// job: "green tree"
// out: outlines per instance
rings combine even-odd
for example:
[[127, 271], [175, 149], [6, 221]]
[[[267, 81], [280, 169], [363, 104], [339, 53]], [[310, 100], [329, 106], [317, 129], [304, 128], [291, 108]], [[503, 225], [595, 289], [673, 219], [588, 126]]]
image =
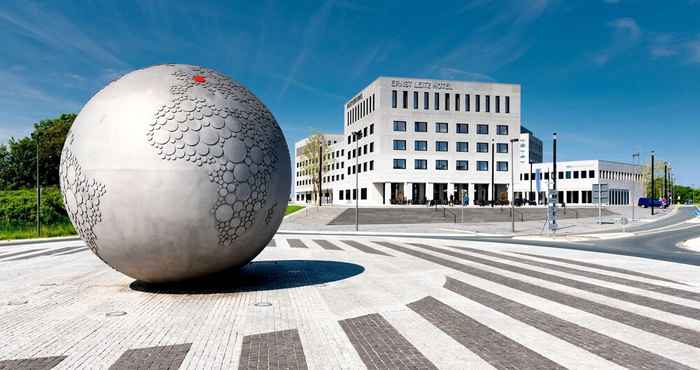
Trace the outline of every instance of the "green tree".
[[[324, 176], [332, 170], [333, 159], [331, 147], [329, 143], [323, 135], [319, 133], [313, 133], [308, 139], [302, 150], [302, 161], [301, 170], [304, 175], [311, 177], [312, 189], [312, 197], [315, 202], [318, 202], [319, 192], [319, 187], [322, 179], [321, 176]], [[323, 167], [321, 170], [322, 174], [319, 177], [319, 170], [321, 151], [323, 154]]]
[[[661, 198], [663, 195], [664, 173], [664, 166], [667, 162], [660, 160], [656, 160], [654, 167], [654, 177], [655, 181], [654, 183], [655, 193], [656, 198]], [[645, 192], [647, 197], [651, 197], [652, 195], [651, 166], [650, 162], [642, 165], [642, 173]], [[670, 174], [672, 169], [669, 163], [667, 168]], [[670, 182], [667, 186], [671, 187]]]

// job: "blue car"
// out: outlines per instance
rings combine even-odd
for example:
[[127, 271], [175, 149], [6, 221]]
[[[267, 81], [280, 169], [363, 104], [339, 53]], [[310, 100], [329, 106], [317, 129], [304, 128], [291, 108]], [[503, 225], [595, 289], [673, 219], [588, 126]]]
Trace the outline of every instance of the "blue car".
[[663, 204], [661, 200], [660, 199], [646, 198], [639, 198], [638, 205], [639, 206], [643, 208], [652, 207], [652, 206], [658, 208], [662, 208]]

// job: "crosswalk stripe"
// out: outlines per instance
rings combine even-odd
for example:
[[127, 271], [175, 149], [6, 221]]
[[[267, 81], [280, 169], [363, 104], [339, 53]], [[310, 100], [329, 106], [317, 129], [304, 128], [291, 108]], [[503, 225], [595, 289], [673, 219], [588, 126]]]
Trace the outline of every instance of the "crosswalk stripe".
[[308, 248], [308, 246], [303, 243], [300, 239], [287, 239], [287, 242], [291, 248]]
[[343, 242], [363, 252], [373, 254], [381, 255], [385, 256], [389, 256], [391, 257], [392, 256], [379, 250], [360, 243], [356, 241], [352, 240], [343, 240]]
[[22, 255], [35, 252], [41, 251], [46, 249], [47, 248], [42, 248], [40, 249], [34, 249], [17, 252], [12, 253], [8, 253], [0, 255], [0, 259], [5, 258]]
[[55, 254], [80, 248], [81, 247], [63, 247], [65, 248], [54, 249], [46, 251], [41, 253], [29, 255], [25, 255], [18, 257], [7, 259], [0, 261], [1, 262], [15, 261], [20, 260], [31, 259], [37, 257], [46, 256]]
[[435, 252], [505, 270], [552, 282], [566, 286], [602, 295], [610, 298], [617, 299], [690, 318], [700, 320], [700, 309], [694, 308], [641, 295], [576, 280], [515, 266], [470, 255], [434, 247], [428, 245], [417, 243], [410, 243], [414, 246]]
[[239, 369], [306, 369], [307, 365], [298, 331], [294, 329], [285, 330], [245, 336], [243, 339], [241, 353], [239, 363]]
[[444, 287], [467, 298], [511, 317], [582, 348], [607, 360], [629, 368], [689, 369], [691, 368], [680, 363], [602, 334], [538, 310], [468, 284], [448, 277]]
[[342, 248], [341, 248], [327, 240], [323, 239], [313, 239], [313, 241], [319, 245], [324, 249], [329, 250], [342, 250]]
[[536, 254], [521, 252], [512, 252], [514, 253], [527, 256], [544, 259], [570, 264], [578, 265], [591, 268], [624, 274], [634, 276], [660, 281], [684, 285], [683, 283], [668, 279], [652, 275], [625, 269], [603, 265], [581, 261], [557, 257], [540, 255]]
[[47, 370], [51, 369], [56, 366], [66, 358], [66, 356], [55, 356], [51, 357], [45, 357], [31, 358], [12, 360], [4, 360], [0, 361], [0, 369], [14, 370], [16, 369]]
[[76, 250], [69, 251], [56, 254], [54, 255], [59, 256], [69, 255], [71, 254], [80, 253], [89, 250], [89, 248], [85, 247], [84, 248], [80, 248]]
[[564, 367], [531, 350], [519, 343], [484, 325], [434, 298], [429, 296], [409, 304], [407, 306], [458, 342], [497, 369], [529, 368], [538, 369], [564, 369]]
[[362, 360], [369, 369], [378, 368], [406, 368], [437, 369], [434, 365], [427, 359], [391, 325], [388, 321], [378, 314], [370, 314], [362, 316], [339, 321], [339, 323]]
[[183, 344], [132, 349], [125, 351], [109, 369], [114, 370], [143, 369], [178, 369], [189, 351], [192, 343]]
[[467, 252], [489, 256], [548, 269], [586, 277], [590, 278], [638, 288], [652, 291], [697, 301], [700, 301], [700, 294], [684, 290], [639, 281], [620, 277], [602, 274], [563, 266], [512, 256], [505, 254], [465, 247], [453, 247]]
[[617, 308], [546, 288], [520, 280], [512, 278], [460, 263], [390, 243], [377, 241], [377, 243], [391, 249], [395, 250], [469, 274], [502, 285], [583, 311], [621, 323], [642, 330], [655, 334], [683, 343], [700, 348], [700, 332]]

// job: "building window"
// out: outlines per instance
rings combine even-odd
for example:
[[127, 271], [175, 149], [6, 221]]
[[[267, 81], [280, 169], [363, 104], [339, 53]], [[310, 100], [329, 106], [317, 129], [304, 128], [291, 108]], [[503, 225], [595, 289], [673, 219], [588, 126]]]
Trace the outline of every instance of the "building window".
[[368, 129], [367, 127], [366, 127], [364, 127], [363, 132], [363, 137], [369, 136], [368, 135], [367, 133]]
[[374, 124], [370, 124], [370, 127], [369, 132], [371, 136], [374, 132]]
[[434, 108], [435, 110], [439, 110], [440, 100], [440, 96], [438, 92], [434, 93]]
[[360, 191], [360, 199], [362, 200], [366, 200], [367, 198], [367, 188], [361, 188]]
[[500, 113], [500, 96], [495, 96], [495, 105], [496, 103], [495, 111], [496, 113]]
[[438, 122], [435, 124], [436, 130], [435, 132], [440, 133], [448, 133], [448, 124], [443, 122]]
[[460, 100], [461, 94], [455, 94], [455, 111], [460, 111]]
[[497, 135], [508, 135], [508, 132], [509, 130], [507, 125], [497, 125]]
[[352, 192], [353, 200], [356, 200], [357, 198], [357, 189], [352, 189]]
[[374, 169], [374, 161], [372, 160], [368, 163], [370, 163], [369, 168], [370, 171], [373, 171]]
[[402, 107], [405, 109], [409, 108], [408, 107], [408, 91], [403, 91], [402, 94]]
[[444, 152], [448, 151], [448, 142], [446, 141], [436, 141], [436, 151], [440, 152]]
[[571, 171], [566, 171], [565, 173], [566, 179], [570, 179], [572, 178], [572, 174]]
[[486, 124], [477, 124], [477, 134], [486, 135], [490, 134], [489, 133], [489, 126]]
[[467, 171], [468, 169], [468, 161], [464, 160], [457, 160], [456, 163], [456, 169], [459, 171]]
[[468, 133], [468, 124], [464, 123], [457, 123], [456, 126], [456, 131], [457, 133], [466, 134]]
[[394, 121], [393, 124], [393, 131], [406, 131], [406, 122], [404, 121]]
[[563, 179], [564, 177], [564, 172], [562, 171], [558, 171], [558, 179]]
[[505, 113], [510, 113], [510, 98], [511, 97], [507, 96], [505, 98]]
[[477, 143], [477, 152], [482, 153], [488, 153], [489, 151], [489, 144], [487, 143], [479, 142], [481, 143]]
[[339, 194], [339, 200], [344, 200], [344, 191], [342, 190], [340, 190], [338, 194]]
[[417, 151], [427, 151], [427, 141], [421, 140], [416, 140], [414, 143], [414, 150]]
[[508, 144], [506, 143], [497, 143], [496, 145], [497, 153], [508, 153], [509, 151]]
[[425, 159], [415, 159], [414, 162], [414, 169], [421, 170], [426, 170], [427, 168], [427, 160]]
[[414, 131], [417, 132], [427, 132], [427, 122], [415, 122], [414, 125]]
[[367, 162], [364, 162], [362, 168], [363, 166], [363, 172], [367, 172]]
[[445, 110], [448, 111], [450, 110], [450, 95], [449, 93], [445, 93]]
[[437, 160], [435, 161], [436, 165], [436, 170], [448, 170], [448, 161], [446, 160]]
[[465, 111], [469, 112], [470, 110], [470, 94], [465, 94], [465, 99], [464, 103], [465, 107]]
[[593, 170], [589, 170], [589, 174], [588, 174], [589, 176], [588, 177], [592, 179], [595, 178], [595, 171]]
[[371, 142], [369, 148], [370, 153], [374, 151], [374, 144], [375, 143]]
[[428, 110], [429, 108], [429, 94], [428, 92], [424, 92], [424, 110]]
[[573, 177], [574, 179], [578, 179], [579, 177], [579, 171], [573, 171]]
[[406, 150], [406, 140], [393, 140], [393, 149], [396, 150]]
[[490, 97], [491, 96], [487, 95], [485, 97], [485, 112], [490, 112]]
[[413, 94], [413, 109], [416, 109], [416, 111], [419, 107], [419, 93], [416, 91], [414, 91]]
[[581, 178], [585, 179], [586, 177], [587, 179], [587, 171], [583, 170], [585, 171], [581, 171]]
[[396, 90], [392, 90], [392, 108], [397, 108], [397, 92]]
[[459, 152], [468, 152], [468, 142], [457, 142], [456, 145], [456, 151]]
[[475, 110], [476, 112], [480, 112], [480, 95], [476, 94], [478, 95], [475, 95]]
[[364, 144], [363, 147], [363, 153], [365, 156], [368, 152], [367, 148], [368, 150], [368, 148], [367, 144]]
[[497, 171], [505, 172], [508, 171], [508, 162], [506, 161], [497, 161]]
[[405, 159], [393, 159], [393, 168], [396, 169], [405, 169], [406, 167], [406, 163]]

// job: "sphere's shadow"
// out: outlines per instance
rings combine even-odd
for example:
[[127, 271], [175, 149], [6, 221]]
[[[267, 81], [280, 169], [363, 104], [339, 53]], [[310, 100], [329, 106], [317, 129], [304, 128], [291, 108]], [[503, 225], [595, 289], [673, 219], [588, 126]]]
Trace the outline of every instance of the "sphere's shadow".
[[197, 279], [177, 283], [159, 284], [152, 284], [137, 280], [130, 284], [130, 288], [137, 291], [152, 293], [177, 294], [210, 294], [283, 289], [322, 284], [346, 279], [359, 274], [365, 271], [364, 267], [356, 264], [336, 261], [304, 260], [277, 260], [275, 261], [260, 261], [252, 262], [242, 268], [229, 270]]

